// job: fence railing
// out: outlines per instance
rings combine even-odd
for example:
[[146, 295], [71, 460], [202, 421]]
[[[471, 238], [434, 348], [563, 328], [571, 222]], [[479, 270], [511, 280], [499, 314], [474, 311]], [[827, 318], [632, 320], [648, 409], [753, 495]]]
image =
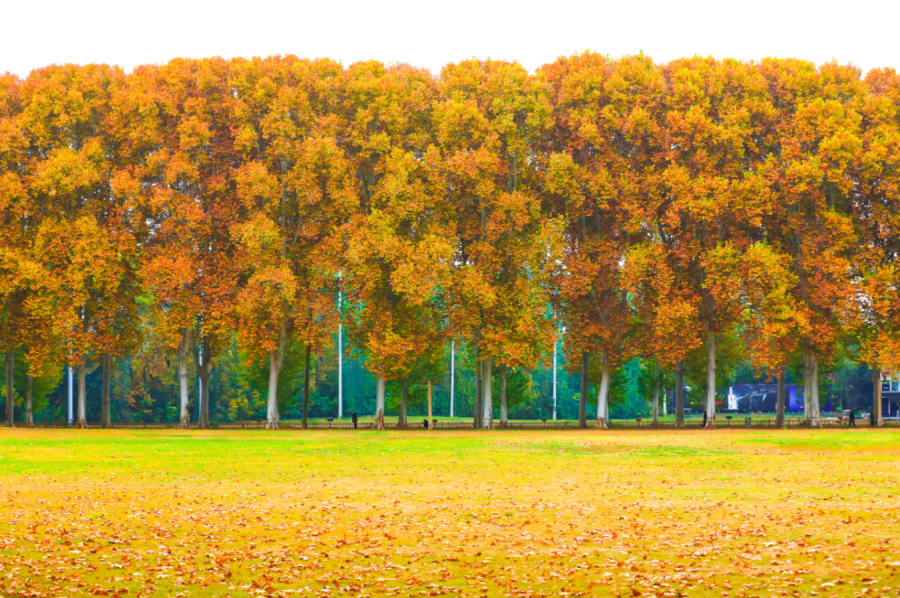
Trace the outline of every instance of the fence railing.
[[[694, 430], [703, 428], [703, 420], [694, 418], [686, 419], [682, 426], [678, 426], [674, 420], [666, 419], [655, 422], [648, 418], [625, 420], [609, 420], [607, 427], [614, 430], [626, 430], [639, 429]], [[529, 430], [578, 430], [578, 422], [570, 420], [520, 420], [503, 423], [495, 419], [492, 429]], [[714, 428], [767, 429], [778, 429], [776, 418], [769, 416], [755, 417], [738, 414], [729, 419], [725, 416], [716, 417]], [[333, 421], [309, 421], [305, 429], [313, 430], [375, 430], [375, 422], [363, 419], [356, 424], [346, 420]], [[193, 422], [183, 428], [178, 422], [113, 422], [110, 427], [114, 429], [200, 429], [199, 423]], [[208, 429], [219, 430], [257, 430], [266, 429], [266, 423], [263, 419], [239, 422], [212, 422]], [[825, 417], [820, 419], [818, 428], [826, 429], [860, 427], [872, 427], [869, 419], [857, 418], [852, 426], [847, 418]], [[471, 430], [476, 429], [471, 421], [443, 421], [437, 420], [432, 423], [435, 430]], [[395, 421], [385, 421], [384, 428], [390, 430], [427, 430], [423, 420], [414, 419], [402, 426]], [[17, 422], [16, 427], [51, 428], [73, 428], [77, 426], [64, 422], [38, 422], [30, 426]], [[784, 428], [814, 428], [808, 420], [797, 418], [785, 418]], [[299, 430], [304, 428], [301, 421], [283, 421], [278, 423], [281, 430]], [[882, 427], [900, 427], [900, 418], [885, 418]], [[87, 428], [101, 428], [100, 422], [88, 422]], [[593, 419], [587, 421], [587, 428], [592, 429], [597, 426]]]

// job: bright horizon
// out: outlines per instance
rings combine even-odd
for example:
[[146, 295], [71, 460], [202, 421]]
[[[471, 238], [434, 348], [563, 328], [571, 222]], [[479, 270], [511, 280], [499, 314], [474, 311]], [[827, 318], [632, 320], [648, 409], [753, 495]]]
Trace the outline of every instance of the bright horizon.
[[406, 62], [438, 73], [445, 64], [473, 57], [515, 60], [531, 71], [562, 56], [589, 50], [616, 57], [642, 52], [658, 62], [697, 55], [755, 61], [766, 57], [797, 58], [820, 64], [831, 60], [858, 65], [863, 72], [885, 66], [900, 70], [900, 45], [895, 28], [900, 20], [900, 4], [867, 0], [851, 3], [826, 0], [816, 3], [787, 0], [761, 0], [751, 5], [728, 5], [707, 0], [688, 0], [677, 3], [653, 0], [643, 3], [592, 3], [564, 0], [551, 4], [527, 0], [514, 4], [469, 0], [429, 5], [407, 0], [387, 0], [377, 3], [349, 0], [343, 3], [298, 3], [290, 5], [274, 0], [205, 2], [193, 0], [159, 0], [152, 4], [126, 4], [107, 0], [51, 1], [40, 3], [10, 3], [2, 9], [7, 25], [0, 41], [0, 71], [26, 76], [32, 69], [55, 63], [103, 63], [120, 65], [128, 71], [141, 64], [165, 62], [177, 57], [297, 55], [310, 58], [329, 57], [347, 64], [373, 58], [388, 63]]

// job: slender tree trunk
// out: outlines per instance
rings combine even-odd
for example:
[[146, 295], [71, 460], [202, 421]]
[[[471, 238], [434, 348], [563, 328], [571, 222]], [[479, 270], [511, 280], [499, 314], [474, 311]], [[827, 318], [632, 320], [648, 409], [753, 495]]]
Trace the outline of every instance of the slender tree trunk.
[[[267, 429], [278, 429], [280, 417], [277, 395], [277, 391], [280, 371], [283, 365], [284, 355], [287, 338], [287, 323], [283, 318], [280, 325], [277, 351], [269, 351], [269, 362], [270, 366], [268, 390], [267, 411]], [[307, 352], [310, 348], [307, 344]]]
[[14, 427], [14, 372], [15, 348], [10, 348], [5, 352], [6, 372], [6, 426], [10, 427]]
[[783, 363], [779, 370], [777, 378], [777, 385], [776, 426], [780, 428], [785, 428], [785, 367]]
[[804, 419], [808, 422], [809, 418], [811, 399], [811, 391], [809, 377], [808, 373], [811, 367], [810, 363], [809, 354], [804, 352], [803, 354], [804, 387], [803, 397]]
[[197, 373], [201, 383], [200, 402], [200, 420], [199, 424], [201, 429], [208, 429], [210, 425], [209, 385], [212, 357], [210, 349], [210, 345], [208, 341], [204, 340], [199, 343], [198, 350], [202, 350], [202, 363], [197, 351], [195, 351], [195, 357]]
[[26, 375], [26, 387], [25, 391], [26, 409], [26, 418], [25, 422], [27, 426], [33, 426], [34, 423], [33, 418], [33, 377], [30, 373]]
[[429, 380], [427, 384], [428, 414], [428, 429], [433, 431], [434, 427], [434, 422], [432, 414], [432, 382]]
[[668, 414], [668, 402], [667, 391], [665, 387], [662, 388], [663, 410], [663, 415], [665, 418]]
[[476, 346], [474, 353], [476, 368], [476, 389], [475, 406], [473, 420], [473, 427], [477, 429], [481, 427], [482, 404], [483, 382], [483, 365], [478, 355], [478, 350]]
[[874, 370], [874, 384], [873, 403], [871, 425], [879, 427], [883, 425], [882, 406], [882, 394], [881, 371], [880, 367]]
[[500, 413], [501, 427], [503, 428], [507, 427], [508, 421], [507, 389], [507, 365], [500, 365], [501, 375], [500, 383], [501, 385], [500, 392], [500, 401], [501, 399]]
[[717, 338], [715, 332], [709, 332], [707, 339], [707, 394], [706, 403], [707, 427], [716, 427], [716, 407], [715, 403], [716, 397], [716, 364]]
[[581, 383], [579, 409], [579, 428], [587, 428], [587, 408], [588, 386], [588, 373], [590, 354], [584, 350], [582, 353], [581, 374]]
[[606, 358], [605, 352], [601, 352], [601, 381], [598, 395], [597, 414], [595, 427], [599, 429], [606, 429], [608, 426], [607, 422], [608, 418], [608, 393], [610, 378], [610, 373]]
[[384, 375], [379, 373], [376, 377], [376, 402], [375, 425], [375, 429], [384, 429], [384, 416], [385, 394], [385, 379]]
[[808, 413], [810, 425], [817, 428], [820, 424], [820, 410], [818, 380], [818, 356], [809, 352], [807, 359], [809, 366], [806, 372], [806, 383], [809, 389], [809, 409]]
[[678, 361], [675, 369], [675, 423], [676, 427], [684, 427], [685, 423], [684, 414], [684, 394], [683, 371], [683, 365], [681, 361]]
[[304, 430], [308, 428], [308, 416], [309, 396], [310, 374], [311, 347], [308, 343], [306, 346], [304, 374], [304, 393], [302, 413], [303, 426]]
[[101, 420], [101, 427], [106, 429], [111, 427], [110, 406], [110, 391], [111, 365], [111, 356], [108, 354], [101, 355], [102, 377]]
[[188, 362], [192, 351], [193, 330], [190, 328], [185, 328], [182, 333], [182, 337], [179, 342], [178, 353], [178, 369], [180, 400], [179, 413], [179, 427], [188, 429], [190, 421], [189, 408]]
[[493, 357], [489, 355], [483, 362], [484, 369], [483, 374], [484, 379], [483, 384], [483, 406], [482, 429], [492, 429], [492, 398], [491, 394]]
[[77, 370], [78, 397], [77, 402], [76, 428], [87, 428], [86, 413], [86, 357], [82, 357]]
[[654, 382], [652, 413], [652, 424], [657, 425], [659, 421], [659, 409], [660, 387], [660, 382], [658, 378]]
[[269, 363], [269, 374], [267, 400], [267, 418], [266, 429], [279, 429], [279, 411], [277, 397], [278, 383], [280, 366], [276, 351], [268, 351]]
[[398, 427], [407, 427], [407, 414], [409, 390], [409, 383], [408, 378], [404, 378], [401, 382], [401, 391], [400, 410], [398, 420]]

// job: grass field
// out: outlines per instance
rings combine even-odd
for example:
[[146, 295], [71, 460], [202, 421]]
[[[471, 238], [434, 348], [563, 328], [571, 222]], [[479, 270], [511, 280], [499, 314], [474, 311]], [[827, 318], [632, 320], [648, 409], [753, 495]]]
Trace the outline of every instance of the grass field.
[[228, 432], [25, 430], [0, 430], [0, 596], [150, 595], [163, 596], [317, 595], [322, 596], [900, 596], [900, 430], [605, 432]]

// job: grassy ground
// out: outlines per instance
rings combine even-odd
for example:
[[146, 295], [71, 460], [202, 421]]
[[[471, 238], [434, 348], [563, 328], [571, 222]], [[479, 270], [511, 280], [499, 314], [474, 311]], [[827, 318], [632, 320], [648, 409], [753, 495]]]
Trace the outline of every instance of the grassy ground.
[[900, 432], [892, 430], [608, 432], [264, 432], [0, 430], [0, 596], [142, 595], [177, 596], [317, 595], [322, 596], [558, 596], [898, 596], [900, 585]]

